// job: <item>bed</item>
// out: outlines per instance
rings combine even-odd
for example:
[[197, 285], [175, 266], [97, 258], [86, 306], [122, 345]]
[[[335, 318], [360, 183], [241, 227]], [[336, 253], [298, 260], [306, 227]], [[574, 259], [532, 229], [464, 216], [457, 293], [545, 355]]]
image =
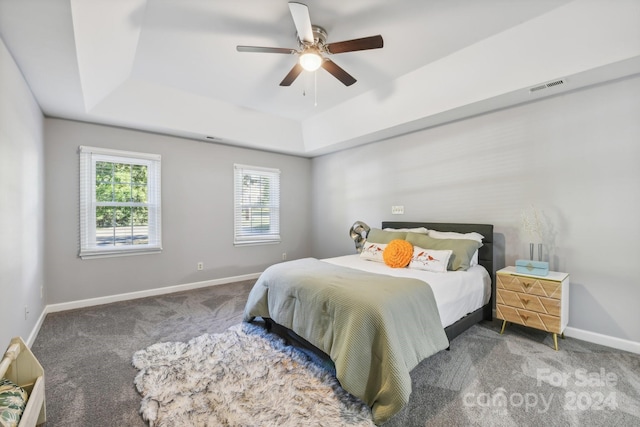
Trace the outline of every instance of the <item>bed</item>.
[[[419, 222], [383, 222], [381, 229], [412, 229], [421, 227], [442, 232], [478, 233], [485, 237], [477, 253], [477, 264], [466, 271], [427, 274], [428, 279], [404, 268], [391, 268], [379, 263], [363, 261], [359, 254], [322, 260], [306, 259], [277, 264], [266, 269], [252, 289], [245, 308], [244, 320], [249, 322], [261, 317], [268, 328], [295, 344], [311, 350], [334, 364], [337, 377], [343, 388], [369, 405], [375, 422], [379, 424], [387, 420], [407, 403], [411, 390], [410, 371], [422, 360], [450, 346], [450, 341], [474, 324], [484, 319], [491, 319], [494, 289], [493, 244], [493, 225]], [[456, 294], [466, 295], [463, 289], [474, 289], [476, 297], [456, 302]]]

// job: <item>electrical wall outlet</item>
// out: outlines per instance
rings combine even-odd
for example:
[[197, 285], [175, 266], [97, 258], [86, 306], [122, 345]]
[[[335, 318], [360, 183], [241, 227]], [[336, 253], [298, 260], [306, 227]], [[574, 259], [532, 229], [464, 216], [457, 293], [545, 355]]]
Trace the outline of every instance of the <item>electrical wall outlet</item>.
[[396, 206], [392, 206], [391, 209], [391, 213], [394, 215], [399, 215], [404, 214], [404, 206], [400, 205]]
[[198, 271], [202, 271], [204, 267], [203, 262], [198, 262], [197, 265], [197, 269]]
[[282, 259], [283, 261], [287, 260], [287, 254], [288, 253], [284, 252], [282, 254]]
[[28, 318], [29, 312], [28, 306], [24, 306], [24, 312], [25, 320], [29, 319]]

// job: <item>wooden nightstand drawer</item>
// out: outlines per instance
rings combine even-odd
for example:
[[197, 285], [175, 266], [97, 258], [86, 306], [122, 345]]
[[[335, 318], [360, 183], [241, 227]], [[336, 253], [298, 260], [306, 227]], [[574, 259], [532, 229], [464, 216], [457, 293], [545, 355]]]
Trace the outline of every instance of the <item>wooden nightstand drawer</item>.
[[532, 294], [528, 294], [510, 291], [505, 289], [497, 289], [497, 303], [517, 308], [525, 309], [536, 312], [556, 316], [560, 316], [561, 308], [560, 300], [551, 298], [537, 296]]
[[497, 285], [496, 290], [496, 317], [503, 320], [501, 334], [503, 333], [508, 322], [514, 323], [546, 331], [553, 334], [554, 348], [558, 351], [557, 335], [562, 334], [568, 323], [569, 274], [550, 270], [547, 276], [542, 277], [531, 274], [524, 274], [517, 271], [516, 267], [508, 266], [496, 272]]
[[551, 298], [560, 299], [562, 291], [562, 283], [560, 282], [541, 279], [537, 278], [498, 273], [497, 276], [497, 289], [504, 289], [516, 292], [536, 295]]
[[498, 318], [510, 322], [519, 324], [553, 333], [561, 333], [561, 321], [560, 317], [536, 312], [524, 309], [520, 309], [504, 305], [497, 304], [497, 310]]

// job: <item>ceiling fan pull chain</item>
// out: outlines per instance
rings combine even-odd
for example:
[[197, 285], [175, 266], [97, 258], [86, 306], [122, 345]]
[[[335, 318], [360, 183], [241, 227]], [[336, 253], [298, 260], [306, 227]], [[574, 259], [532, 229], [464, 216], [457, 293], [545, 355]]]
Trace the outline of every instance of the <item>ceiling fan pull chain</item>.
[[310, 84], [309, 80], [310, 78], [309, 74], [311, 73], [303, 73], [304, 82], [303, 91], [303, 96], [305, 96], [306, 98], [307, 93], [307, 89], [310, 89]]
[[317, 71], [314, 71], [314, 107], [317, 107]]

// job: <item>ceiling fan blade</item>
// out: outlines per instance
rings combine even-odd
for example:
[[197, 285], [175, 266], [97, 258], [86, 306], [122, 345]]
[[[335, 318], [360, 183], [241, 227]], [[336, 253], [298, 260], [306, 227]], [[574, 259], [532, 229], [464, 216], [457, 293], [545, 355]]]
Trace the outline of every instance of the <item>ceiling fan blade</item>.
[[285, 77], [280, 84], [280, 86], [290, 86], [295, 80], [302, 71], [303, 71], [303, 67], [298, 63], [296, 63], [292, 69], [290, 71]]
[[357, 80], [344, 70], [332, 61], [326, 58], [322, 64], [322, 68], [323, 68], [339, 80], [346, 86], [349, 86], [355, 83]]
[[245, 46], [237, 45], [237, 52], [244, 52], [267, 53], [291, 54], [297, 53], [295, 49], [287, 48], [266, 47], [250, 46]]
[[377, 35], [373, 36], [349, 40], [327, 44], [326, 47], [329, 53], [333, 54], [356, 51], [383, 48], [383, 39], [381, 35]]
[[306, 43], [313, 44], [314, 42], [314, 37], [309, 13], [307, 5], [295, 2], [288, 2], [292, 17], [300, 40]]

